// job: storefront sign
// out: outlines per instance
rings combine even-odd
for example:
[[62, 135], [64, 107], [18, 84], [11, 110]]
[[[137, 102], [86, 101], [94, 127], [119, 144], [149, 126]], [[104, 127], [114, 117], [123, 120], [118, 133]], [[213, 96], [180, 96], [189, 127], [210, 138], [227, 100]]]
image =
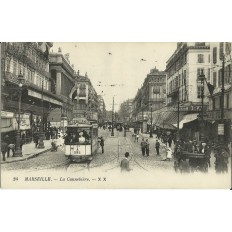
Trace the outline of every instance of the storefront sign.
[[218, 124], [218, 135], [224, 135], [224, 124]]
[[1, 111], [1, 118], [13, 118], [14, 113], [12, 112]]
[[[30, 125], [30, 115], [28, 114], [20, 114], [20, 130], [27, 130], [31, 128]], [[17, 117], [15, 118], [14, 119], [14, 124], [16, 130], [18, 126], [17, 119], [18, 121], [18, 114], [14, 115]]]
[[[202, 110], [202, 106], [200, 105], [192, 105], [190, 106], [181, 106], [179, 107], [179, 111], [182, 112], [182, 111], [185, 112], [201, 112]], [[204, 105], [203, 108], [204, 111], [207, 111], [208, 106]], [[174, 108], [175, 111], [178, 111], [178, 109], [176, 105]]]

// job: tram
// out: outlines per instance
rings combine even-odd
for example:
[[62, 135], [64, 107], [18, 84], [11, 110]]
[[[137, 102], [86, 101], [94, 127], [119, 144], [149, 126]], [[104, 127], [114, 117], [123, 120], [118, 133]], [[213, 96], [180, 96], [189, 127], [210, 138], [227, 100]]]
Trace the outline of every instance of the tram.
[[121, 122], [117, 122], [116, 124], [116, 128], [118, 131], [122, 131], [123, 129], [123, 123]]
[[65, 146], [65, 155], [69, 158], [71, 162], [89, 162], [93, 159], [93, 155], [95, 155], [99, 147], [98, 142], [98, 125], [96, 124], [90, 124], [86, 119], [80, 120], [76, 118], [72, 120], [71, 124], [68, 125], [64, 142]]

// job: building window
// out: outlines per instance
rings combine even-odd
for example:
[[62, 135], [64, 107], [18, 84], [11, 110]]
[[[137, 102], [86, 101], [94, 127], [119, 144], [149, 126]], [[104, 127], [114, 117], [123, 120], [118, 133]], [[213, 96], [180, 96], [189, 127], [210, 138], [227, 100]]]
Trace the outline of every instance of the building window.
[[222, 70], [219, 70], [218, 73], [218, 86], [221, 86], [222, 84]]
[[225, 47], [225, 51], [227, 55], [230, 55], [231, 51], [231, 43], [227, 42], [226, 41]]
[[204, 74], [204, 68], [198, 68], [197, 71], [197, 81], [200, 81], [200, 75]]
[[229, 109], [229, 94], [227, 94], [226, 97], [227, 101], [226, 102], [226, 108]]
[[7, 59], [6, 62], [6, 71], [9, 72], [10, 72], [10, 59]]
[[203, 86], [197, 86], [197, 98], [201, 98]]
[[210, 53], [208, 56], [208, 63], [210, 63]]
[[216, 88], [217, 78], [217, 73], [215, 72], [213, 72], [213, 84]]
[[214, 47], [213, 50], [213, 63], [216, 64], [217, 62], [217, 47]]
[[207, 77], [207, 81], [210, 82], [210, 68], [208, 68], [208, 72], [207, 75], [208, 73]]
[[225, 67], [225, 75], [224, 73], [225, 77], [224, 75], [225, 80], [225, 84], [230, 83], [231, 83], [231, 65], [229, 65]]
[[17, 70], [17, 62], [15, 60], [13, 63], [13, 74], [15, 74], [16, 76]]
[[221, 110], [222, 107], [222, 96], [220, 96], [219, 99], [219, 106]]
[[198, 63], [204, 63], [204, 54], [198, 54]]
[[212, 109], [215, 110], [215, 98], [213, 98], [212, 101]]
[[196, 41], [195, 46], [205, 46], [205, 42], [197, 42]]
[[220, 51], [219, 56], [220, 60], [222, 60], [224, 56], [224, 43], [222, 42], [220, 42], [219, 48], [220, 46]]

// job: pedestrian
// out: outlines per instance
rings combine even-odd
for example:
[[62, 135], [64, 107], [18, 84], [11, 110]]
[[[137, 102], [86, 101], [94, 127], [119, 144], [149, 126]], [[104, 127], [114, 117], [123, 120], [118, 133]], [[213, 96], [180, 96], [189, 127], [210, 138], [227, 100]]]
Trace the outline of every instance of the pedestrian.
[[169, 147], [171, 147], [172, 141], [172, 139], [171, 134], [168, 138], [168, 143]]
[[35, 135], [34, 133], [34, 138], [35, 148], [37, 148], [39, 140], [37, 132]]
[[104, 140], [102, 136], [101, 139], [100, 144], [102, 151], [103, 154], [104, 152]]
[[204, 152], [206, 156], [209, 168], [210, 167], [211, 167], [210, 161], [211, 155], [211, 149], [209, 145], [207, 143], [204, 151]]
[[148, 139], [146, 139], [146, 144], [145, 148], [146, 152], [146, 155], [149, 156], [149, 147], [150, 145]]
[[156, 140], [155, 146], [157, 155], [160, 155], [159, 151], [160, 147], [160, 144], [158, 140]]
[[131, 171], [130, 167], [129, 166], [129, 159], [128, 161], [129, 156], [129, 152], [126, 152], [125, 154], [125, 158], [121, 160], [120, 166], [121, 168], [121, 172], [127, 172]]
[[171, 160], [172, 156], [172, 151], [170, 147], [168, 148], [167, 149], [166, 154], [166, 158], [169, 162]]
[[5, 156], [8, 150], [8, 144], [4, 141], [2, 141], [1, 144], [1, 150], [3, 158], [3, 161], [6, 161], [6, 157]]
[[138, 143], [139, 137], [139, 133], [138, 135], [137, 133], [136, 138], [137, 143]]
[[12, 151], [12, 156], [14, 156], [15, 150], [15, 144], [11, 143], [8, 145], [7, 156], [8, 158], [10, 155], [10, 151]]
[[141, 144], [142, 155], [145, 156], [146, 144], [146, 142], [145, 142], [143, 137]]
[[27, 143], [26, 142], [26, 136], [25, 132], [23, 132], [21, 138], [23, 144]]

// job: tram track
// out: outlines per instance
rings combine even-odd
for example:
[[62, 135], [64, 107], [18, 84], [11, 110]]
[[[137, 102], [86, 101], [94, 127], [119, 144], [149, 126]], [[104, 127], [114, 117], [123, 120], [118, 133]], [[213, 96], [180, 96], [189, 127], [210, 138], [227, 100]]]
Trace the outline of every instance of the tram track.
[[129, 145], [130, 149], [131, 150], [133, 155], [131, 159], [133, 161], [138, 165], [136, 166], [138, 166], [142, 169], [146, 171], [148, 171], [145, 167], [144, 168], [142, 164], [140, 164], [140, 163], [136, 158], [136, 153], [137, 155], [138, 151], [136, 151], [136, 147], [134, 145], [131, 140], [131, 138], [126, 137], [124, 138], [123, 136], [123, 139], [127, 140], [126, 141], [126, 145]]

